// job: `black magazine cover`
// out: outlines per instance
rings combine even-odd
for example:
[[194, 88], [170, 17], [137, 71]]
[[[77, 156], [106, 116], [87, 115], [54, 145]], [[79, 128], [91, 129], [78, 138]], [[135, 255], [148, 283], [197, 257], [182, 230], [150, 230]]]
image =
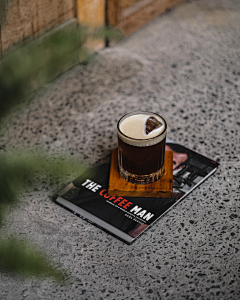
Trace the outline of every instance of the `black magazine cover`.
[[167, 198], [126, 197], [108, 196], [107, 192], [110, 168], [110, 164], [106, 163], [93, 168], [85, 173], [67, 186], [57, 194], [56, 202], [82, 218], [102, 229], [110, 233], [128, 244], [130, 244], [142, 233], [180, 200], [181, 200], [195, 188], [216, 171], [219, 163], [203, 156], [181, 145], [167, 139], [166, 144], [166, 150], [173, 150], [173, 198]]

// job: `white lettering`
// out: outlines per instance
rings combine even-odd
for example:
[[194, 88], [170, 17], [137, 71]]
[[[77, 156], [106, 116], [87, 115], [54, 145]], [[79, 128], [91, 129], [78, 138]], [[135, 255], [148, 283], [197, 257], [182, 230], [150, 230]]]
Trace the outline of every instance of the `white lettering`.
[[91, 182], [85, 187], [91, 190], [92, 189], [97, 185], [97, 183]]
[[95, 192], [100, 188], [101, 188], [101, 185], [96, 185], [93, 189], [92, 187], [92, 191]]
[[147, 214], [142, 218], [148, 221], [155, 215], [153, 213], [152, 215], [149, 211], [148, 214]]
[[148, 212], [145, 210], [143, 210], [136, 215], [140, 217], [141, 217], [142, 219], [145, 214], [146, 213]]
[[142, 208], [137, 206], [138, 205], [134, 205], [136, 206], [129, 211], [132, 212], [136, 214], [141, 210], [142, 210]]
[[82, 182], [82, 186], [84, 186], [89, 189], [93, 191], [94, 192], [96, 192], [100, 187], [101, 189], [101, 185], [98, 184], [88, 179], [86, 179], [86, 180], [83, 184]]
[[92, 181], [88, 179], [86, 179], [86, 180], [83, 184], [82, 182], [82, 186], [84, 186], [88, 183]]

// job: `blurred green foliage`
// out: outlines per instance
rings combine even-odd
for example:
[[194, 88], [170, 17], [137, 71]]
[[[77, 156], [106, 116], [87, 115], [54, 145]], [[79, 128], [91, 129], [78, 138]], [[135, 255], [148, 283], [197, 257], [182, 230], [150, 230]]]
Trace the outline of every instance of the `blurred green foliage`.
[[51, 277], [60, 281], [64, 279], [64, 272], [53, 267], [52, 267], [50, 262], [46, 258], [43, 254], [39, 253], [39, 251], [25, 241], [23, 241], [15, 237], [6, 240], [0, 241], [0, 265], [2, 270], [9, 273], [13, 275], [27, 276], [31, 275], [37, 277]]
[[[25, 151], [21, 153], [19, 152], [8, 151], [0, 154], [0, 160], [1, 164], [0, 173], [0, 227], [3, 222], [9, 207], [10, 206], [18, 204], [19, 200], [19, 196], [33, 184], [35, 183], [35, 179], [39, 179], [45, 176], [49, 176], [61, 178], [70, 174], [76, 177], [78, 175], [83, 172], [84, 168], [79, 163], [72, 159], [66, 159], [66, 157], [59, 157], [53, 161], [43, 154], [44, 153], [34, 155], [29, 152]], [[64, 271], [53, 268], [44, 255], [40, 253], [32, 246], [28, 242], [21, 240], [16, 237], [12, 237], [9, 239], [0, 238], [0, 271], [9, 272], [12, 274], [18, 274], [24, 276], [52, 277], [58, 280], [64, 279]]]
[[84, 47], [84, 43], [87, 39], [87, 30], [78, 26], [72, 26], [72, 27], [64, 29], [58, 32], [47, 35], [43, 40], [36, 42], [32, 42], [21, 47], [3, 58], [0, 63], [0, 119], [2, 117], [17, 105], [27, 100], [29, 93], [39, 87], [49, 82], [57, 75], [61, 73], [71, 66], [77, 63], [81, 60], [86, 60], [90, 54]]
[[0, 226], [4, 218], [6, 209], [10, 205], [18, 203], [20, 194], [30, 187], [35, 183], [35, 178], [39, 179], [47, 174], [49, 176], [61, 178], [70, 174], [76, 176], [83, 172], [86, 169], [81, 165], [76, 160], [64, 157], [57, 156], [54, 160], [49, 158], [46, 153], [36, 153], [36, 149], [34, 155], [29, 151], [23, 151], [19, 152], [13, 151], [9, 151], [0, 153], [1, 170], [0, 171], [0, 211]]
[[76, 64], [82, 62], [86, 62], [94, 54], [85, 47], [86, 41], [90, 38], [105, 38], [118, 40], [122, 38], [122, 34], [118, 30], [111, 28], [106, 29], [104, 27], [93, 30], [76, 24], [47, 35], [37, 42], [32, 42], [25, 45], [3, 58], [0, 62], [0, 119], [9, 114], [11, 110], [26, 100], [29, 93], [33, 91], [54, 79], [55, 77]]
[[[92, 55], [84, 46], [87, 39], [95, 37], [100, 38], [116, 39], [118, 40], [122, 38], [122, 34], [118, 31], [113, 29], [100, 28], [93, 31], [77, 25], [47, 35], [37, 42], [32, 42], [25, 45], [5, 56], [0, 62], [0, 131], [4, 132], [4, 120], [8, 118], [12, 111], [17, 109], [19, 105], [24, 105], [29, 99], [29, 94], [37, 88], [49, 82], [55, 77], [73, 65], [86, 60]], [[75, 161], [64, 158], [60, 158], [50, 164], [45, 154], [41, 152], [33, 154], [26, 151], [19, 152], [9, 151], [5, 151], [0, 149], [0, 226], [2, 225], [7, 211], [10, 206], [19, 202], [20, 194], [34, 182], [34, 175], [45, 174], [61, 176], [72, 174], [74, 177], [83, 171], [83, 167]], [[30, 244], [15, 237], [9, 238], [0, 237], [0, 271], [27, 276], [50, 276], [56, 279], [63, 279], [64, 275], [63, 271], [55, 269], [44, 255], [40, 253]], [[7, 10], [7, 6], [11, 0], [0, 0], [0, 25], [4, 21], [4, 17]]]
[[[30, 43], [18, 49], [7, 56], [0, 62], [0, 118], [2, 127], [0, 130], [4, 130], [4, 124], [3, 119], [8, 117], [12, 110], [16, 109], [20, 104], [24, 104], [28, 99], [29, 93], [35, 89], [35, 86], [46, 84], [68, 64], [73, 60], [78, 61], [79, 57], [88, 57], [88, 54], [82, 46], [86, 38], [86, 32], [76, 27], [47, 36], [41, 43]], [[68, 173], [79, 174], [82, 166], [66, 159], [60, 159], [53, 164], [49, 165], [45, 155], [7, 151], [8, 152], [0, 151], [0, 225], [2, 224], [9, 206], [18, 203], [22, 191], [28, 188], [33, 181], [34, 174], [42, 172], [49, 174], [70, 174]], [[10, 239], [1, 239], [0, 244], [0, 270], [24, 276], [50, 276], [56, 279], [63, 279], [63, 272], [52, 267], [52, 266], [43, 254], [39, 254], [30, 244], [15, 237]]]

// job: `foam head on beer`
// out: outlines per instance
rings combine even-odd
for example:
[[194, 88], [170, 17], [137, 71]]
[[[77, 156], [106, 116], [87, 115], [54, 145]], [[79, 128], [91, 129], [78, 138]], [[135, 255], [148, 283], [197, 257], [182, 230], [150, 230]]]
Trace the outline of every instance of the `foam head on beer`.
[[163, 132], [165, 128], [165, 122], [159, 116], [155, 115], [154, 116], [143, 114], [137, 114], [135, 115], [129, 116], [123, 120], [122, 121], [119, 127], [122, 133], [126, 136], [130, 138], [141, 140], [149, 139], [153, 138], [157, 136]]

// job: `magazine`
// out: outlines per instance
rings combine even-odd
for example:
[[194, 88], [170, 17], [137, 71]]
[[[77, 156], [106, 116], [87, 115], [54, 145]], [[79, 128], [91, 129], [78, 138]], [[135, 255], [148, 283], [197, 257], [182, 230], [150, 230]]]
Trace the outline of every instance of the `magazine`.
[[107, 194], [110, 169], [110, 164], [106, 163], [102, 164], [91, 169], [72, 182], [57, 194], [55, 202], [87, 221], [108, 232], [126, 243], [130, 244], [152, 225], [162, 216], [181, 200], [185, 198], [188, 194], [216, 171], [219, 163], [201, 155], [168, 139], [166, 141], [166, 151], [173, 151], [173, 198], [167, 198], [133, 197], [110, 196]]

